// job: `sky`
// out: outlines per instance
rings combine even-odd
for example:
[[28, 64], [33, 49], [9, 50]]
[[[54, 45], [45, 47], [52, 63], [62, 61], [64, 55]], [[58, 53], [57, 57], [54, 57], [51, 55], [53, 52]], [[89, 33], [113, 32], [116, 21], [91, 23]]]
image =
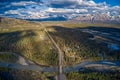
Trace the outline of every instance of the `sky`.
[[120, 7], [120, 0], [94, 0], [96, 3], [105, 2], [110, 5], [113, 6], [119, 5]]
[[49, 19], [49, 20], [53, 19], [57, 19], [66, 20], [70, 19], [83, 15], [92, 15], [90, 16], [97, 14], [105, 14], [112, 17], [120, 17], [120, 0], [0, 0], [0, 16], [4, 16], [8, 17], [24, 19], [39, 19], [44, 20]]

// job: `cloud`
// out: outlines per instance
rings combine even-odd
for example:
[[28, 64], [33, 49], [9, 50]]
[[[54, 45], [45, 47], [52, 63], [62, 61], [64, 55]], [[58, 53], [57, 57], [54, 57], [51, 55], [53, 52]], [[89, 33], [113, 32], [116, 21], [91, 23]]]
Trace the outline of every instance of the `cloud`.
[[51, 7], [58, 8], [76, 8], [83, 7], [92, 6], [96, 6], [96, 3], [94, 1], [90, 0], [91, 1], [85, 0], [58, 0], [60, 1], [56, 0], [51, 0], [48, 5]]
[[43, 0], [38, 3], [39, 0], [26, 0], [18, 1], [20, 0], [15, 1], [15, 0], [12, 2], [13, 1], [9, 2], [0, 2], [0, 15], [2, 15], [10, 17], [26, 19], [39, 19], [48, 18], [63, 17], [69, 19], [82, 15], [88, 15], [99, 14], [97, 13], [102, 14], [109, 14], [111, 16], [120, 16], [120, 6], [113, 6], [113, 7], [108, 4], [105, 2], [99, 3], [95, 3], [94, 0]]
[[84, 13], [89, 11], [85, 9], [69, 9], [57, 8], [49, 8], [45, 11], [51, 13], [60, 13], [65, 14], [72, 13], [70, 14], [75, 13], [82, 13], [83, 12]]
[[36, 3], [32, 1], [26, 2], [28, 1], [22, 1], [20, 2], [12, 2], [11, 5], [14, 6], [24, 6], [32, 4], [34, 4]]
[[14, 6], [24, 6], [36, 4], [37, 5], [42, 5], [44, 3], [41, 2], [37, 3], [39, 2], [29, 1], [21, 1], [19, 2], [12, 2], [11, 5]]

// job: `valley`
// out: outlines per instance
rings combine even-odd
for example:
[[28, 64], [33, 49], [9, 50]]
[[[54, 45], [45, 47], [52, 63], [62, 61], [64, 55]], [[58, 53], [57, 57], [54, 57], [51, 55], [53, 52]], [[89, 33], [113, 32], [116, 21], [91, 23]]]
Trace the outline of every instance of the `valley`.
[[[77, 78], [73, 80], [83, 80], [95, 79], [101, 80], [106, 76], [106, 80], [112, 77], [112, 79], [118, 80], [120, 71], [120, 25], [118, 24], [107, 24], [93, 23], [89, 23], [67, 22], [31, 22], [23, 20], [14, 19], [8, 18], [0, 18], [0, 75], [4, 75], [4, 73], [8, 74], [9, 73], [15, 76], [16, 79], [21, 80], [24, 78], [24, 75], [19, 75], [23, 77], [19, 77], [17, 74], [21, 73], [24, 74], [32, 74], [36, 75], [39, 74], [39, 75], [27, 80], [34, 80], [38, 79], [43, 80], [55, 80], [58, 78], [58, 74], [61, 74], [64, 78], [66, 80], [72, 80], [75, 76]], [[95, 77], [97, 75], [100, 77]], [[59, 73], [60, 71], [61, 69], [61, 73]], [[83, 76], [87, 76], [86, 78]], [[107, 76], [110, 75], [112, 76]], [[62, 80], [64, 79], [59, 79]]]

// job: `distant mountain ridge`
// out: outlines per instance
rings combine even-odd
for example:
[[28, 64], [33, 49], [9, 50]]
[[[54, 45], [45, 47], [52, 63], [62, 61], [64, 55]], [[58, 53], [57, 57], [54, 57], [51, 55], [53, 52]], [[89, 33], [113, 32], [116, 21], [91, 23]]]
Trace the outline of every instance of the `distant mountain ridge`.
[[[79, 15], [75, 17], [70, 19], [69, 16], [66, 16], [54, 17], [55, 18], [51, 17], [43, 19], [39, 18], [41, 19], [24, 19], [22, 20], [33, 21], [62, 21], [75, 22], [79, 22], [92, 23], [111, 23], [120, 24], [120, 16], [110, 16], [106, 14], [91, 14], [93, 15], [89, 14], [88, 15], [86, 14], [81, 14], [83, 15]], [[8, 18], [0, 17], [0, 22], [4, 21], [2, 20], [7, 21], [5, 20], [10, 18]], [[15, 20], [17, 20], [16, 18]], [[11, 20], [10, 21], [11, 23]]]
[[93, 23], [97, 22], [108, 23], [120, 23], [120, 16], [112, 16], [105, 14], [96, 14], [90, 15], [92, 14], [84, 15], [84, 14], [77, 17], [67, 21], [72, 21], [76, 22], [74, 21], [81, 22], [89, 22]]

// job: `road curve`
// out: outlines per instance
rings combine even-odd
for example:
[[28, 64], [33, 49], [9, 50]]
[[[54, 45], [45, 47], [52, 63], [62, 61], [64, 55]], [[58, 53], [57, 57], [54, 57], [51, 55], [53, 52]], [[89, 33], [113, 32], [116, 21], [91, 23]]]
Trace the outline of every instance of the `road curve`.
[[84, 68], [91, 68], [97, 71], [101, 71], [108, 70], [110, 71], [115, 70], [119, 70], [120, 72], [120, 62], [116, 62], [102, 61], [86, 61], [82, 62], [78, 64], [71, 66], [64, 67], [63, 70], [64, 72], [68, 72], [67, 73], [72, 71], [75, 72], [79, 71]]
[[24, 70], [30, 70], [34, 71], [47, 72], [56, 72], [57, 70], [57, 68], [53, 67], [41, 67], [37, 65], [33, 64], [34, 65], [24, 65], [12, 63], [2, 62], [0, 62], [0, 67], [5, 67], [13, 69]]
[[10, 62], [0, 61], [0, 67], [6, 67], [14, 69], [25, 70], [31, 70], [36, 71], [49, 72], [56, 72], [57, 71], [57, 67], [45, 67], [38, 65], [26, 58], [16, 53], [8, 52], [0, 52], [0, 54], [11, 54], [15, 55], [17, 59], [16, 62]]
[[[99, 71], [99, 67], [100, 68], [104, 70], [109, 70], [113, 69], [116, 70], [120, 70], [120, 62], [106, 62], [108, 61], [104, 62], [99, 61], [97, 62], [89, 61], [85, 61], [83, 62], [82, 62], [79, 64], [72, 66], [63, 67], [63, 71], [67, 73], [72, 71], [73, 72], [79, 71], [81, 68], [88, 68], [86, 67], [97, 68], [95, 69]], [[45, 67], [33, 64], [29, 65], [24, 65], [13, 63], [4, 62], [0, 62], [0, 67], [5, 67], [14, 69], [25, 70], [39, 71], [42, 72], [54, 72], [58, 71], [58, 67]], [[60, 74], [63, 76], [65, 75]]]

